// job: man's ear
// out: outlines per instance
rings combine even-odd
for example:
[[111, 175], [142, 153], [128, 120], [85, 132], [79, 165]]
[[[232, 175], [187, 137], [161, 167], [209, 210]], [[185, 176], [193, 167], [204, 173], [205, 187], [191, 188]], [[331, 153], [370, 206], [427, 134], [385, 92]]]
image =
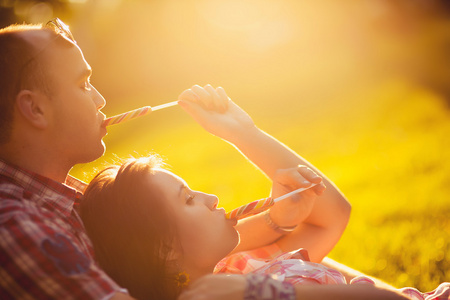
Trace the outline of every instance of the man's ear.
[[21, 90], [16, 97], [16, 103], [18, 110], [22, 117], [26, 120], [33, 126], [40, 129], [45, 129], [48, 124], [47, 116], [45, 113], [46, 103], [47, 97], [41, 93], [29, 90]]

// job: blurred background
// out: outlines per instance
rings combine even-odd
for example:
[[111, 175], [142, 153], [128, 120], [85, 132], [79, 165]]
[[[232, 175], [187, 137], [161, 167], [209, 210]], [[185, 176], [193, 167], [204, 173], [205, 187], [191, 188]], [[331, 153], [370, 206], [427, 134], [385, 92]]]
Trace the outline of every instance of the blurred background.
[[[104, 113], [111, 115], [146, 105], [153, 106], [175, 100], [181, 92], [194, 84], [222, 86], [233, 100], [251, 115], [258, 126], [279, 139], [314, 164], [341, 188], [353, 206], [352, 216], [347, 230], [330, 257], [364, 272], [378, 277], [398, 287], [413, 286], [424, 292], [433, 289], [441, 282], [450, 280], [450, 110], [450, 2], [446, 0], [343, 0], [339, 1], [249, 0], [160, 0], [74, 0], [30, 1], [0, 0], [0, 23], [1, 27], [14, 23], [41, 23], [57, 16], [68, 24], [94, 71], [92, 82], [108, 101]], [[186, 179], [192, 188], [218, 195], [226, 210], [268, 195], [271, 183], [231, 146], [205, 132], [177, 106], [110, 128], [105, 141], [107, 148], [105, 156], [93, 163], [77, 166], [71, 172], [75, 176], [88, 182], [97, 170], [121, 158], [144, 155], [155, 152], [165, 157], [172, 171]]]

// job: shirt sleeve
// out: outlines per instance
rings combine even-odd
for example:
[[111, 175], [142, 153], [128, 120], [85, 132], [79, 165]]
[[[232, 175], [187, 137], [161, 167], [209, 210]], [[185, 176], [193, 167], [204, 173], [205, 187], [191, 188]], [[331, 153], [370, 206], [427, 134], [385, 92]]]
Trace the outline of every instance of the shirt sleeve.
[[120, 290], [119, 286], [100, 269], [88, 253], [84, 252], [76, 234], [66, 230], [35, 215], [17, 212], [13, 214], [3, 215], [0, 219], [0, 299], [104, 299]]

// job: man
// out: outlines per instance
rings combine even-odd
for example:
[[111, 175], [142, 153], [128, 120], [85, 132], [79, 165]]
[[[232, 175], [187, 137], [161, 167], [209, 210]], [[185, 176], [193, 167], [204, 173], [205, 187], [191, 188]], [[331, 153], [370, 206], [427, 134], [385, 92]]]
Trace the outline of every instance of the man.
[[0, 31], [0, 266], [0, 299], [132, 299], [94, 263], [91, 244], [86, 235], [76, 210], [81, 193], [71, 187], [77, 181], [66, 176], [75, 164], [93, 161], [104, 153], [105, 147], [101, 139], [107, 134], [103, 125], [104, 115], [100, 112], [106, 101], [89, 82], [91, 69], [69, 31], [62, 22], [56, 20], [51, 23], [53, 28], [27, 25], [11, 26]]

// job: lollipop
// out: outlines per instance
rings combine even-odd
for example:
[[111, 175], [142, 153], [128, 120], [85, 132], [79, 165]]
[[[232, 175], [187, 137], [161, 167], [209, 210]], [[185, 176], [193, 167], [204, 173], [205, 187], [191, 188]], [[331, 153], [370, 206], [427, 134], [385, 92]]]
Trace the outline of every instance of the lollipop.
[[311, 188], [318, 184], [312, 184], [312, 185], [292, 191], [288, 193], [277, 198], [273, 199], [271, 197], [258, 200], [249, 203], [241, 206], [227, 213], [226, 216], [227, 219], [237, 219], [237, 220], [253, 215], [257, 214], [264, 211], [268, 209], [277, 202], [281, 200], [285, 199], [297, 193], [299, 193]]
[[176, 105], [179, 101], [174, 101], [165, 104], [159, 105], [154, 107], [148, 106], [143, 107], [133, 110], [105, 119], [104, 123], [104, 126], [109, 126], [127, 121], [131, 119], [146, 115], [154, 111], [169, 107]]

